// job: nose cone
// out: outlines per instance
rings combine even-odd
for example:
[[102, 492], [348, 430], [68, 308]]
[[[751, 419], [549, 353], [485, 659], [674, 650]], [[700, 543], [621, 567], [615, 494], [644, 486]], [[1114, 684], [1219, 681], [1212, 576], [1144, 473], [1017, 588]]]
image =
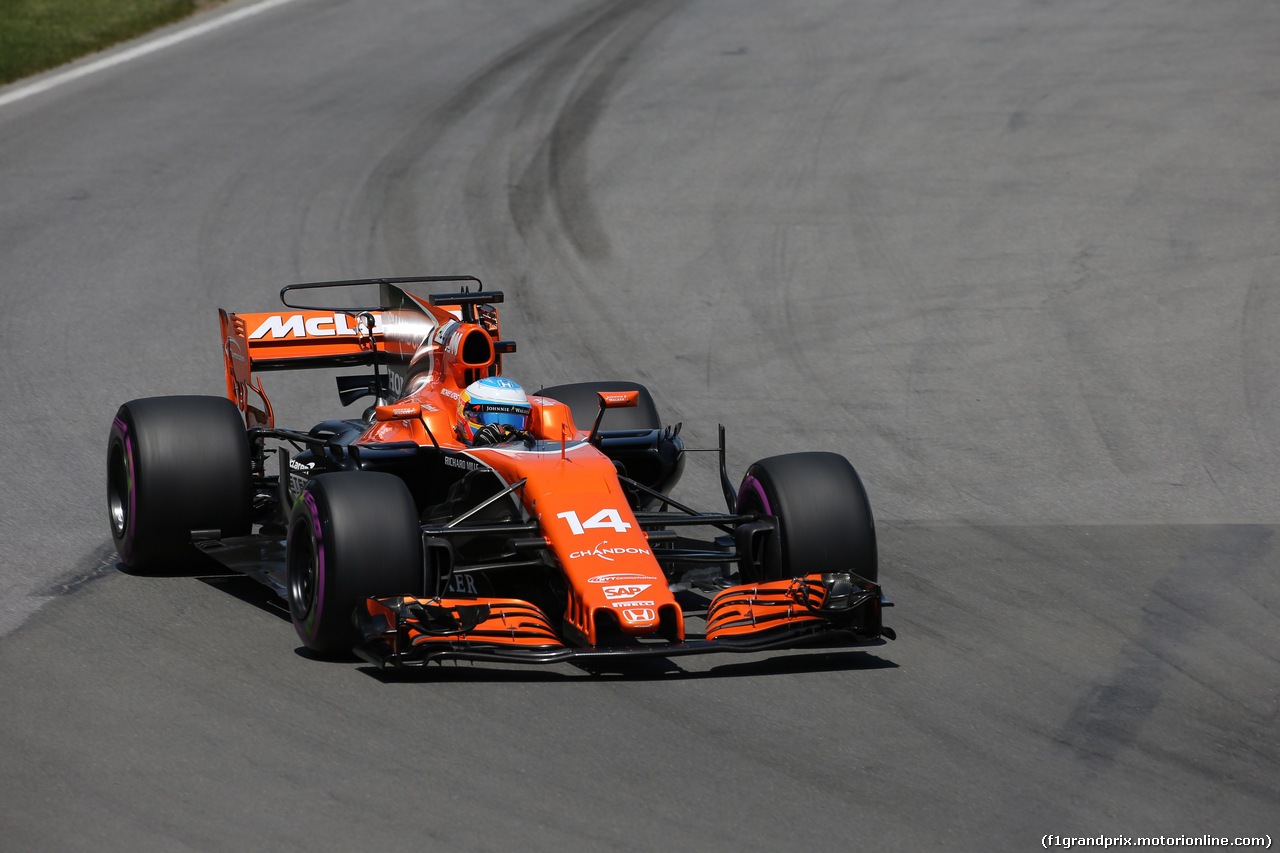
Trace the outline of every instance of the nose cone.
[[628, 503], [612, 462], [589, 443], [569, 447], [562, 458], [560, 445], [543, 446], [532, 449], [475, 449], [471, 455], [494, 467], [508, 482], [525, 479], [521, 495], [529, 514], [535, 518], [569, 587], [565, 619], [574, 634], [589, 645], [598, 644], [597, 623], [634, 638], [662, 633], [678, 639], [683, 637], [683, 620], [668, 581]]

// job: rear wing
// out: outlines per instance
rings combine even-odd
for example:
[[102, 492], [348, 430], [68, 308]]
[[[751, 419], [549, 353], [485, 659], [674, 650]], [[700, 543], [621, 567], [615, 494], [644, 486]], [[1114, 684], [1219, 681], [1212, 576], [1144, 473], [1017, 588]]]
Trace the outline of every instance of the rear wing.
[[379, 312], [365, 312], [363, 316], [339, 312], [300, 311], [280, 313], [259, 313], [237, 314], [220, 310], [223, 333], [229, 352], [243, 355], [236, 362], [247, 364], [251, 371], [347, 366], [372, 363], [373, 354], [382, 347], [381, 318]]
[[[482, 376], [500, 374], [501, 354], [515, 351], [515, 343], [500, 340], [497, 312], [491, 305], [504, 301], [501, 291], [461, 290], [481, 282], [473, 277], [419, 277], [352, 280], [289, 285], [280, 291], [285, 311], [239, 314], [220, 309], [228, 398], [238, 405], [249, 427], [274, 425], [274, 415], [258, 374], [266, 371], [374, 366], [373, 375], [337, 378], [343, 405], [370, 394], [387, 403], [401, 398], [432, 377], [452, 377], [460, 388]], [[461, 285], [458, 292], [414, 295], [413, 286], [425, 283]], [[323, 304], [296, 304], [299, 299]]]
[[[242, 410], [248, 426], [271, 426], [274, 422], [272, 409], [257, 374], [265, 371], [297, 369], [338, 368], [373, 364], [377, 353], [383, 347], [379, 314], [367, 311], [363, 317], [341, 312], [303, 311], [237, 314], [220, 309], [220, 315], [228, 396]], [[257, 400], [251, 402], [250, 391]]]

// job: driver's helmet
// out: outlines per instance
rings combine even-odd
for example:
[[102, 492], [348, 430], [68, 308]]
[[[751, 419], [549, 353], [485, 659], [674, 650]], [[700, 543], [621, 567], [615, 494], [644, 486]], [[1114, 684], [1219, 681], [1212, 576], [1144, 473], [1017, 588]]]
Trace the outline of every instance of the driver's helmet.
[[459, 417], [458, 430], [460, 439], [469, 444], [473, 443], [478, 432], [488, 425], [508, 426], [519, 432], [527, 432], [532, 412], [527, 395], [519, 385], [503, 377], [487, 377], [470, 384], [461, 395], [458, 411]]

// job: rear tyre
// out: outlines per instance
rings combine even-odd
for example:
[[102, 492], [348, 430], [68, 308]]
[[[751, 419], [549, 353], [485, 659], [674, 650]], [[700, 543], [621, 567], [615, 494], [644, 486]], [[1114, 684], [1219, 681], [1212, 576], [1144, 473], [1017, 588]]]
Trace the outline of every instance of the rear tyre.
[[611, 409], [606, 411], [601, 424], [601, 430], [655, 430], [662, 426], [655, 403], [648, 389], [634, 382], [616, 381], [601, 381], [553, 386], [539, 390], [534, 394], [557, 400], [570, 408], [575, 426], [581, 430], [589, 430], [598, 416], [600, 400], [598, 392], [640, 391], [636, 407]]
[[192, 530], [216, 530], [219, 537], [243, 536], [250, 532], [252, 492], [249, 445], [245, 425], [236, 406], [227, 398], [200, 396], [142, 398], [120, 406], [109, 432], [107, 470], [109, 519], [114, 543], [123, 562], [134, 570], [154, 571], [192, 554]]
[[294, 505], [288, 536], [286, 556], [287, 595], [294, 625], [305, 646], [322, 657], [348, 653], [359, 638], [352, 615], [365, 598], [422, 594], [423, 570], [419, 521], [413, 498], [404, 482], [390, 473], [353, 471], [322, 474], [310, 480]]
[[853, 466], [841, 455], [823, 452], [806, 452], [769, 457], [750, 465], [739, 489], [737, 508], [739, 513], [755, 512], [777, 517], [779, 548], [766, 549], [760, 566], [764, 581], [782, 580], [814, 573], [852, 572], [874, 582], [878, 577], [877, 545], [873, 517], [863, 484]]

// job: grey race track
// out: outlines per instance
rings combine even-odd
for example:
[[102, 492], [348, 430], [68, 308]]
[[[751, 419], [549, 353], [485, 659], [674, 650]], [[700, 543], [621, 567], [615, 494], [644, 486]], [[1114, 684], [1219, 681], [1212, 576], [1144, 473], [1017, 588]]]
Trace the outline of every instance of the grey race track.
[[[1276, 544], [1280, 454], [1280, 7], [1271, 0], [1078, 0], [464, 2], [302, 0], [0, 109], [0, 257], [4, 510], [0, 517], [0, 846], [7, 850], [1030, 850], [1046, 836], [1276, 836], [1280, 826], [1280, 584]], [[288, 622], [254, 588], [220, 577], [133, 577], [117, 569], [106, 530], [103, 449], [114, 407], [137, 395], [223, 391], [215, 309], [269, 310], [280, 285], [323, 278], [470, 272], [509, 294], [503, 329], [521, 343], [507, 374], [529, 386], [603, 377], [641, 379], [694, 446], [728, 425], [733, 470], [779, 450], [836, 449], [860, 468], [876, 511], [895, 643], [873, 650], [691, 659], [619, 679], [573, 669], [438, 668], [424, 683], [386, 683], [359, 665], [308, 660]], [[305, 426], [337, 409], [330, 384], [267, 377], [281, 423]], [[718, 499], [711, 469], [692, 464], [680, 496], [700, 503]]]

